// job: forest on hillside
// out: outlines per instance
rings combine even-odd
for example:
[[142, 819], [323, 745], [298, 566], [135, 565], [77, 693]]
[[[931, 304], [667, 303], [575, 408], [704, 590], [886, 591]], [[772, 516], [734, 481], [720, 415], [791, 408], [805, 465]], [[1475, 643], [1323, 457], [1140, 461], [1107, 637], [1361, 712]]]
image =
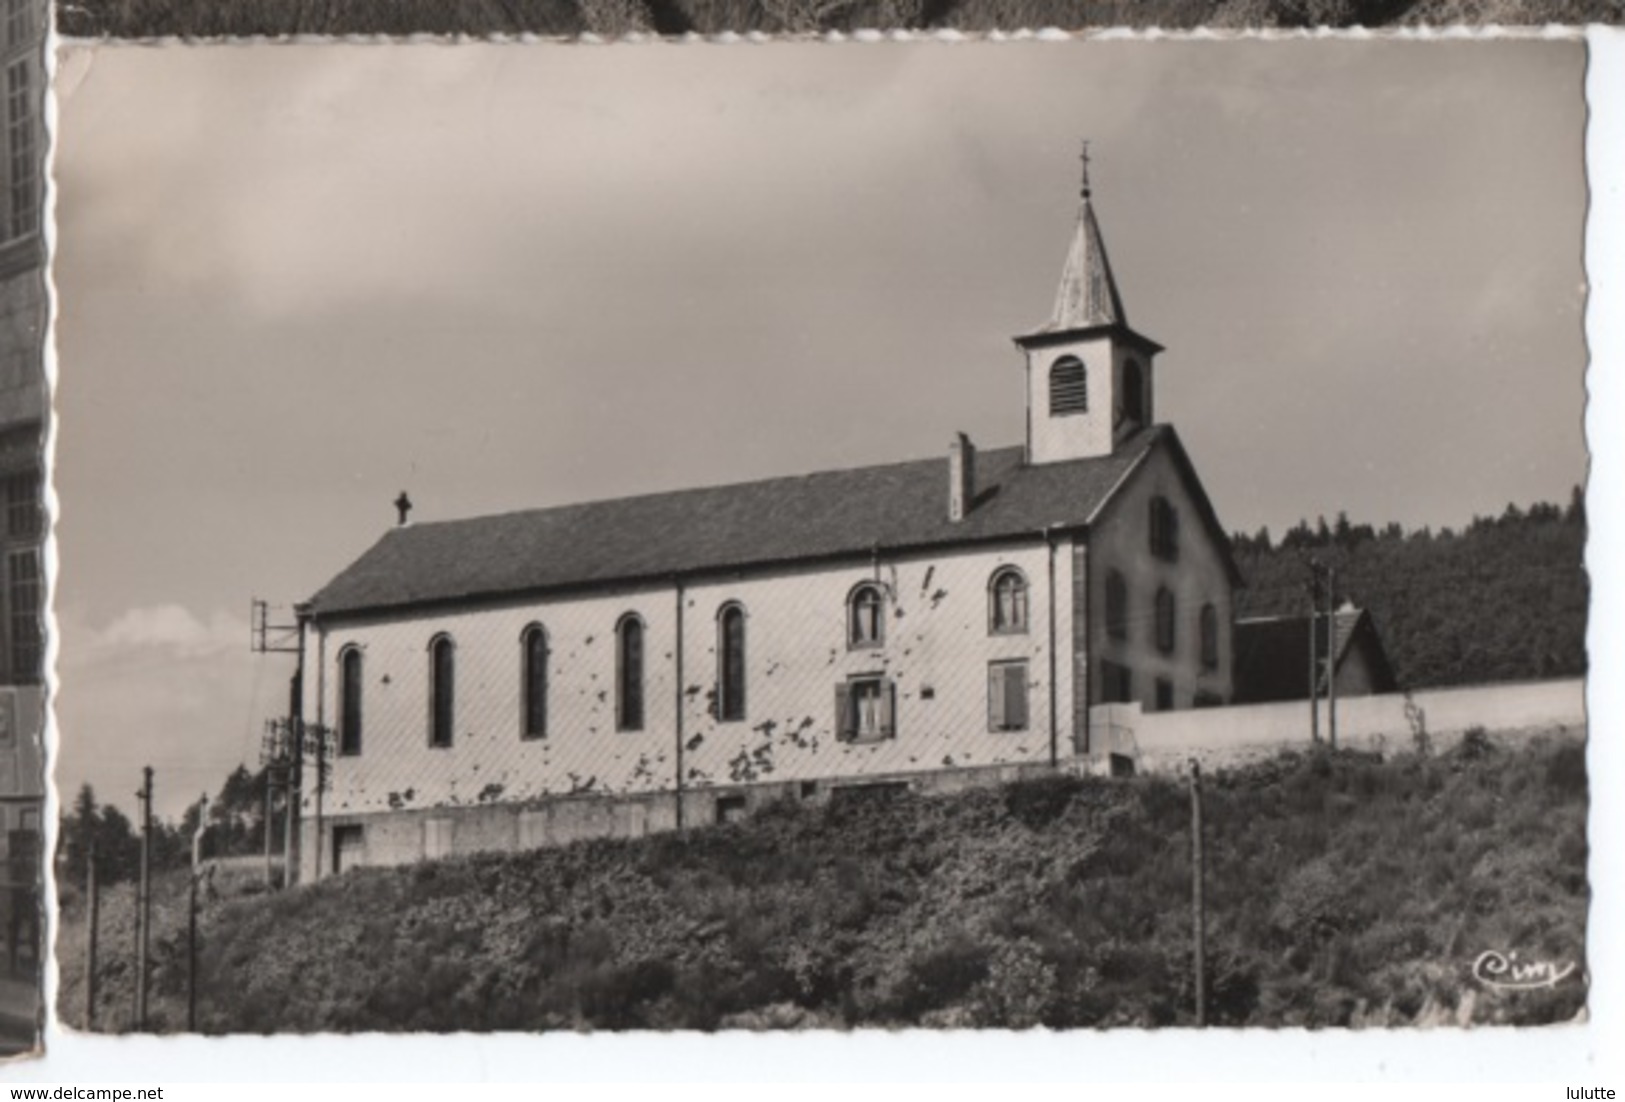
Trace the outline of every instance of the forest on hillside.
[[1191, 29], [1201, 27], [1224, 29], [1442, 25], [1619, 23], [1624, 10], [1616, 0], [452, 0], [352, 0], [324, 3], [290, 0], [83, 0], [57, 8], [58, 25], [64, 35], [125, 37], [314, 34], [531, 34], [557, 36], [633, 34], [817, 33], [896, 29], [982, 31], [1054, 27], [1070, 30], [1116, 27]]
[[1348, 601], [1371, 612], [1403, 689], [1584, 675], [1588, 590], [1584, 561], [1586, 528], [1583, 496], [1577, 486], [1567, 508], [1544, 502], [1524, 510], [1513, 504], [1497, 517], [1477, 517], [1462, 530], [1423, 528], [1407, 532], [1398, 525], [1353, 524], [1344, 513], [1332, 522], [1300, 523], [1275, 542], [1267, 530], [1232, 536], [1234, 555], [1248, 585], [1237, 597], [1237, 617], [1308, 612], [1311, 563], [1318, 562], [1334, 571], [1337, 603]]

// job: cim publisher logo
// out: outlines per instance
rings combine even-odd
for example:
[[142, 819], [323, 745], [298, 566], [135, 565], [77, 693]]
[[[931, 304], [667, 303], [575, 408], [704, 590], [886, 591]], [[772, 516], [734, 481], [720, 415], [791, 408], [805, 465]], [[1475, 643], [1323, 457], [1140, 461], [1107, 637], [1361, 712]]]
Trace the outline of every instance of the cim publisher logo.
[[1529, 990], [1553, 987], [1575, 971], [1576, 965], [1573, 961], [1561, 963], [1536, 959], [1520, 960], [1516, 950], [1506, 954], [1493, 950], [1482, 952], [1475, 960], [1472, 970], [1473, 977], [1486, 987], [1495, 990]]

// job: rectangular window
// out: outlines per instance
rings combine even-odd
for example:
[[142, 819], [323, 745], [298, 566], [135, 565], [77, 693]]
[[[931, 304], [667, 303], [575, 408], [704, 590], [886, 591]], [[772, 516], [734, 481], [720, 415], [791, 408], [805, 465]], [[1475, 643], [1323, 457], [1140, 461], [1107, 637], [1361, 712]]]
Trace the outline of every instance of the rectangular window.
[[1026, 731], [1028, 724], [1028, 663], [1023, 660], [990, 663], [988, 670], [988, 722], [990, 731]]
[[9, 180], [8, 238], [18, 238], [35, 232], [38, 227], [37, 173], [34, 128], [34, 113], [30, 61], [25, 58], [12, 63], [6, 70], [7, 127], [7, 164]]
[[41, 594], [38, 552], [32, 549], [11, 552], [7, 559], [8, 626], [10, 638], [10, 669], [12, 680], [21, 683], [33, 683], [39, 681], [42, 652], [42, 631], [39, 618]]
[[1101, 675], [1100, 699], [1104, 703], [1128, 703], [1134, 701], [1133, 672], [1127, 667], [1109, 660], [1102, 660], [1100, 669]]
[[836, 686], [837, 730], [841, 739], [849, 741], [870, 741], [895, 737], [895, 685], [882, 676], [869, 675], [851, 678], [848, 682]]
[[747, 801], [745, 795], [731, 795], [717, 797], [715, 815], [718, 824], [742, 821], [746, 817], [747, 809]]
[[1174, 688], [1172, 682], [1165, 678], [1157, 678], [1155, 685], [1155, 691], [1156, 711], [1167, 711], [1174, 709]]
[[32, 35], [33, 25], [33, 0], [6, 0], [6, 44], [9, 49], [16, 49], [26, 44]]
[[38, 537], [42, 529], [41, 482], [39, 470], [31, 470], [7, 476], [4, 481], [6, 529], [7, 537], [14, 540], [26, 540]]

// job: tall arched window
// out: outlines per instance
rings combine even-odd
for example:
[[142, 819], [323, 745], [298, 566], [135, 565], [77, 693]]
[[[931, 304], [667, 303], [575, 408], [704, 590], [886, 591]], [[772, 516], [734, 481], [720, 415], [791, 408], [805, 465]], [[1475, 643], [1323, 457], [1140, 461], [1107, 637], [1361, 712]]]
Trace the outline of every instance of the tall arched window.
[[617, 629], [617, 729], [623, 731], [636, 731], [644, 729], [644, 623], [636, 614], [626, 614], [619, 623]]
[[718, 615], [718, 649], [717, 654], [718, 716], [721, 721], [743, 720], [746, 715], [746, 678], [745, 613], [743, 607], [735, 602], [723, 606]]
[[1111, 638], [1126, 639], [1128, 634], [1128, 596], [1127, 585], [1123, 575], [1114, 569], [1107, 573], [1105, 585], [1105, 616], [1107, 633]]
[[1176, 609], [1174, 595], [1166, 588], [1159, 588], [1155, 598], [1156, 644], [1159, 650], [1168, 654], [1174, 650], [1176, 642]]
[[855, 588], [849, 596], [848, 607], [849, 647], [869, 647], [882, 645], [884, 623], [883, 614], [884, 602], [882, 592], [878, 584], [864, 583]]
[[1130, 359], [1124, 363], [1123, 374], [1123, 390], [1121, 406], [1124, 420], [1137, 425], [1144, 424], [1147, 419], [1146, 410], [1146, 397], [1143, 370], [1138, 361]]
[[1149, 507], [1150, 550], [1155, 557], [1168, 561], [1176, 561], [1178, 556], [1178, 513], [1167, 499], [1159, 495], [1151, 499]]
[[1204, 668], [1212, 670], [1219, 666], [1219, 624], [1217, 611], [1213, 603], [1205, 603], [1200, 612], [1200, 625], [1201, 658]]
[[1055, 361], [1051, 368], [1049, 380], [1050, 415], [1054, 416], [1088, 412], [1087, 372], [1083, 363], [1074, 356], [1066, 356]]
[[547, 701], [549, 646], [545, 630], [540, 624], [531, 624], [523, 631], [521, 639], [521, 729], [523, 738], [532, 739], [544, 737], [547, 732]]
[[343, 649], [339, 658], [340, 673], [339, 730], [339, 754], [345, 756], [359, 755], [362, 751], [363, 685], [363, 655], [358, 647], [350, 646]]
[[1028, 585], [1021, 571], [1013, 567], [1006, 567], [996, 572], [990, 581], [989, 592], [989, 633], [998, 634], [1025, 633], [1028, 629]]
[[447, 748], [453, 745], [455, 710], [455, 645], [450, 636], [442, 634], [435, 637], [430, 644], [430, 747]]

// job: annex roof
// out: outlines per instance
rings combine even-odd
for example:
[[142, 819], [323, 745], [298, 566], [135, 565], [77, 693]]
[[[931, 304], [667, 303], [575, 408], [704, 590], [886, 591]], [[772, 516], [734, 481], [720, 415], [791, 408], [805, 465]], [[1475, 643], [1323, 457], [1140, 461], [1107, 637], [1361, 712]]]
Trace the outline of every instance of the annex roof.
[[1039, 535], [1047, 526], [1082, 528], [1142, 459], [1158, 447], [1171, 447], [1183, 461], [1183, 451], [1171, 426], [1155, 425], [1134, 434], [1109, 456], [1027, 466], [1020, 446], [986, 450], [975, 455], [976, 498], [963, 521], [948, 520], [948, 457], [834, 471], [393, 528], [313, 597], [304, 608], [317, 617], [459, 602], [868, 554], [875, 550], [923, 549]]
[[[1308, 647], [1309, 619], [1308, 615], [1282, 615], [1239, 619], [1234, 624], [1235, 670], [1235, 693], [1237, 704], [1309, 699]], [[1339, 669], [1354, 649], [1364, 647], [1379, 683], [1392, 690], [1395, 679], [1374, 622], [1366, 609], [1344, 608], [1334, 613], [1336, 649], [1336, 665]], [[1324, 615], [1318, 623], [1317, 648], [1323, 659], [1327, 643], [1327, 629]], [[1324, 672], [1321, 666], [1321, 688], [1324, 692]]]

